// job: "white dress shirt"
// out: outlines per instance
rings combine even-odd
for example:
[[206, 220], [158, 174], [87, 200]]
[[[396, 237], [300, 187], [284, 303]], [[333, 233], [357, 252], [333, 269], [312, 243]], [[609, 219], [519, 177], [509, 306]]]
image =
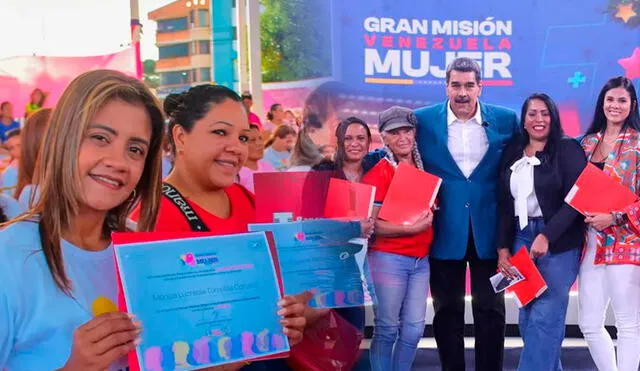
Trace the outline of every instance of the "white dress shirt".
[[482, 124], [482, 120], [480, 107], [478, 102], [475, 116], [467, 121], [463, 121], [457, 118], [453, 112], [449, 103], [447, 105], [448, 148], [454, 160], [464, 175], [467, 179], [483, 158], [488, 148], [488, 141], [485, 130]]
[[520, 229], [523, 230], [528, 224], [528, 217], [539, 217], [543, 215], [538, 202], [534, 187], [534, 167], [540, 165], [540, 161], [536, 156], [529, 157], [523, 154], [523, 157], [514, 163], [510, 168], [512, 172], [510, 179], [510, 191], [515, 201], [514, 205], [515, 209], [515, 215], [518, 216]]

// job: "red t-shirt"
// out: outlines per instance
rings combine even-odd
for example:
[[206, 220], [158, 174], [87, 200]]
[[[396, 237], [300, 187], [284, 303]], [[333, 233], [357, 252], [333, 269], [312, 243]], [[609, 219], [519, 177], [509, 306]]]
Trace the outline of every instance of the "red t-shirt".
[[[201, 220], [208, 228], [211, 233], [217, 235], [243, 233], [248, 232], [248, 224], [255, 223], [255, 215], [254, 198], [253, 194], [238, 184], [234, 184], [225, 189], [226, 194], [228, 195], [231, 207], [231, 212], [229, 217], [224, 219], [213, 215], [196, 204], [185, 198], [185, 199]], [[162, 196], [157, 222], [154, 231], [159, 232], [191, 232], [192, 230], [187, 220], [179, 208], [170, 200], [166, 197]], [[139, 208], [138, 206], [130, 216], [133, 221], [137, 221], [139, 216]]]
[[[421, 258], [428, 255], [433, 237], [432, 227], [427, 230], [418, 234], [399, 237], [391, 237], [375, 236], [372, 243], [369, 248], [385, 252], [414, 257]], [[376, 187], [376, 191], [374, 203], [377, 206], [381, 206], [388, 190], [395, 172], [395, 169], [387, 160], [383, 159], [362, 177], [361, 183], [372, 185]]]

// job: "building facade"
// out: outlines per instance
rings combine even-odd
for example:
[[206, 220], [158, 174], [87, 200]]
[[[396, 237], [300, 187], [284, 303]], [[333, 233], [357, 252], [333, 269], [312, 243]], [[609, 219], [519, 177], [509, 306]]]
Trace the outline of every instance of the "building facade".
[[[161, 98], [165, 98], [168, 94], [181, 92], [192, 86], [205, 83], [216, 82], [214, 71], [219, 70], [224, 73], [228, 67], [227, 63], [232, 69], [237, 58], [236, 47], [234, 17], [231, 16], [235, 10], [233, 6], [236, 1], [230, 0], [177, 0], [165, 6], [152, 11], [148, 14], [148, 18], [157, 23], [156, 44], [159, 50], [159, 58], [156, 64], [156, 71], [160, 77], [160, 85], [157, 90], [157, 95]], [[216, 63], [214, 52], [214, 44], [231, 45], [231, 54], [227, 50], [225, 61]], [[212, 23], [222, 15], [230, 20], [229, 24], [218, 24], [214, 27]], [[229, 79], [228, 73], [224, 85], [235, 85], [234, 73]], [[219, 32], [219, 27], [225, 27], [229, 32]], [[226, 14], [211, 14], [217, 12]]]

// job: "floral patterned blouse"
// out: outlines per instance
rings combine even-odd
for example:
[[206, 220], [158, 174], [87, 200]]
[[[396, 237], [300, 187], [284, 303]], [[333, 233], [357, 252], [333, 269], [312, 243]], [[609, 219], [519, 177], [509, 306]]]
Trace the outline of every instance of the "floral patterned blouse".
[[[620, 211], [627, 215], [627, 222], [618, 226], [612, 226], [601, 232], [597, 232], [597, 244], [594, 264], [627, 264], [640, 265], [640, 202], [637, 201]], [[637, 195], [640, 195], [640, 179], [639, 175], [640, 165], [640, 133], [632, 129], [628, 129], [619, 134], [614, 147], [605, 160], [603, 171], [631, 190]], [[591, 160], [599, 142], [603, 137], [602, 133], [587, 135], [580, 141], [588, 159]]]

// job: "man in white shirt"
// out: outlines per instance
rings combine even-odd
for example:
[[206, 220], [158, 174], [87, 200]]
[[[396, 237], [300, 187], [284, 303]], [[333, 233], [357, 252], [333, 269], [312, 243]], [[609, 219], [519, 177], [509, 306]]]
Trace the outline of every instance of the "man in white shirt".
[[459, 57], [448, 66], [446, 76], [447, 102], [418, 109], [417, 141], [426, 171], [443, 178], [443, 182], [439, 193], [439, 210], [434, 213], [434, 238], [430, 253], [431, 275], [430, 282], [435, 311], [433, 326], [443, 370], [465, 370], [464, 351], [464, 306], [466, 269], [468, 263], [471, 273], [471, 289], [474, 320], [476, 370], [489, 371], [502, 371], [504, 340], [505, 313], [503, 293], [495, 294], [489, 279], [497, 270], [497, 190], [499, 178], [499, 166], [503, 149], [519, 132], [517, 116], [512, 110], [479, 102], [482, 89], [480, 67], [473, 59]]

